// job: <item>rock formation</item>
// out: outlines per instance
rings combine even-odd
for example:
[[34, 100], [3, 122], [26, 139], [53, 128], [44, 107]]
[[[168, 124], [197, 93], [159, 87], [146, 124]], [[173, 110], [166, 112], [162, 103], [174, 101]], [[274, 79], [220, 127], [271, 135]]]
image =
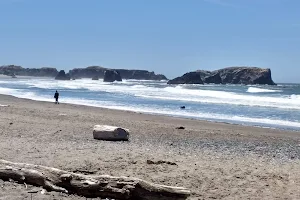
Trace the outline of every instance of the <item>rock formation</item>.
[[146, 70], [138, 70], [118, 69], [110, 69], [98, 66], [89, 66], [91, 67], [83, 68], [76, 68], [69, 71], [71, 77], [76, 79], [81, 78], [91, 78], [97, 75], [100, 78], [104, 78], [104, 72], [107, 70], [114, 70], [118, 72], [121, 76], [123, 79], [127, 79], [146, 80], [167, 80], [167, 79], [164, 75], [158, 74], [153, 73], [155, 72], [150, 72]]
[[[194, 84], [200, 80], [195, 74], [197, 74], [200, 76], [204, 83], [225, 84], [243, 84], [247, 85], [252, 84], [258, 84], [275, 85], [272, 79], [271, 74], [271, 69], [265, 69], [254, 67], [230, 67], [222, 69], [213, 71], [197, 70], [199, 71], [192, 72], [192, 74], [188, 73], [182, 76], [169, 81], [168, 84], [191, 84], [191, 82]], [[183, 77], [188, 76], [189, 77]]]
[[106, 82], [122, 81], [122, 78], [118, 71], [114, 70], [107, 70], [104, 72], [104, 76], [103, 81]]
[[[110, 69], [98, 66], [89, 66], [91, 67], [83, 68], [75, 68], [69, 71], [70, 77], [71, 79], [90, 78], [98, 77], [98, 79], [103, 78], [104, 78], [104, 72], [107, 70], [116, 70], [120, 74], [123, 79], [127, 79], [148, 80], [167, 80], [167, 79], [164, 75], [158, 74], [153, 73], [155, 72], [150, 72], [146, 70], [142, 70], [114, 69]], [[20, 66], [12, 65], [7, 65], [3, 66], [0, 66], [0, 74], [4, 74], [10, 76], [14, 74], [17, 76], [26, 76], [47, 77], [56, 77], [58, 74], [58, 70], [55, 68], [24, 68]]]
[[14, 74], [17, 76], [27, 76], [46, 77], [54, 77], [56, 76], [58, 72], [57, 69], [53, 68], [38, 68], [40, 69], [34, 68], [23, 68], [20, 66], [10, 65], [6, 65], [4, 66], [0, 66], [0, 74], [8, 75], [11, 76]]
[[203, 77], [204, 83], [211, 84], [209, 83], [218, 84], [222, 84], [222, 80], [219, 73], [213, 73], [209, 75], [204, 77], [204, 79]]
[[96, 76], [92, 77], [92, 80], [99, 80], [99, 76], [98, 75], [94, 75]]
[[64, 70], [61, 70], [57, 75], [55, 78], [55, 80], [70, 80], [70, 78], [69, 74], [66, 74]]
[[174, 78], [176, 79], [170, 80], [169, 79], [168, 84], [203, 84], [203, 82], [201, 78], [199, 73], [195, 72], [190, 72], [188, 73], [187, 73], [180, 77]]

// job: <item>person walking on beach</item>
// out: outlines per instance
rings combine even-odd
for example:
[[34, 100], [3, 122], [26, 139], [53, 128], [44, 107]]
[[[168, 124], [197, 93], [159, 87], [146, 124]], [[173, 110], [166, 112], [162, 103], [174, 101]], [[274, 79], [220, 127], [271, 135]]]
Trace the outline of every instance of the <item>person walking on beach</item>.
[[56, 100], [55, 104], [59, 104], [58, 100], [59, 96], [59, 94], [57, 90], [56, 91], [54, 95], [55, 100]]

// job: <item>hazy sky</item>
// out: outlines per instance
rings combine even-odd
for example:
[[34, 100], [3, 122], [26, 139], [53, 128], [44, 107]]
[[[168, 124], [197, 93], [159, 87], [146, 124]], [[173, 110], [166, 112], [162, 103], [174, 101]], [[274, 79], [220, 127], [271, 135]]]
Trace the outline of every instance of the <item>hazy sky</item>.
[[63, 69], [93, 65], [115, 68], [145, 69], [164, 74], [171, 78], [192, 70], [201, 69], [211, 70], [231, 66], [255, 66], [273, 69], [273, 77], [276, 82], [300, 82], [300, 0], [0, 0], [0, 65], [9, 64], [21, 65], [25, 67], [41, 67], [48, 66]]

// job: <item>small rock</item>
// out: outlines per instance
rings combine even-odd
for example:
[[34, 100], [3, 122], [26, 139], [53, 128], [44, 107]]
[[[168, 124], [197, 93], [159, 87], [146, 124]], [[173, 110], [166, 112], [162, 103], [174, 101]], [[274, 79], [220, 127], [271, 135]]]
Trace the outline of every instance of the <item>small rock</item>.
[[41, 194], [44, 194], [42, 195], [46, 194], [46, 190], [44, 189], [42, 189], [41, 192]]
[[186, 128], [182, 126], [178, 127], [175, 128], [178, 129], [184, 130]]
[[157, 164], [155, 165], [161, 164], [176, 165], [177, 167], [177, 164], [173, 162], [160, 160], [158, 161], [147, 160], [147, 164]]
[[30, 191], [27, 192], [32, 194], [33, 193], [37, 193], [41, 190], [32, 190]]

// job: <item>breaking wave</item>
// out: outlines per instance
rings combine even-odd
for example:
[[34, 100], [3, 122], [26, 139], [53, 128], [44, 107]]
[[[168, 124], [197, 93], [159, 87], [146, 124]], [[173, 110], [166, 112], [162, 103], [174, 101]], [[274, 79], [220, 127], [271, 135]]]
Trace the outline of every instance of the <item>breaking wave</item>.
[[249, 93], [269, 93], [282, 92], [282, 90], [276, 90], [266, 89], [253, 87], [249, 87], [247, 91]]
[[[261, 125], [273, 127], [280, 126], [300, 128], [299, 114], [295, 110], [300, 111], [300, 96], [297, 88], [290, 87], [285, 89], [284, 87], [266, 87], [221, 85], [185, 85], [171, 86], [166, 84], [166, 82], [150, 81], [126, 80], [122, 82], [108, 83], [86, 79], [81, 79], [69, 81], [60, 81], [44, 78], [46, 79], [28, 79], [0, 80], [0, 94], [12, 95], [21, 98], [53, 102], [53, 91], [58, 90], [62, 93], [61, 102], [75, 104], [139, 112], [154, 114], [167, 115], [227, 122], [237, 122], [241, 124], [248, 124]], [[180, 105], [184, 105], [188, 108], [184, 110], [177, 109]]]

